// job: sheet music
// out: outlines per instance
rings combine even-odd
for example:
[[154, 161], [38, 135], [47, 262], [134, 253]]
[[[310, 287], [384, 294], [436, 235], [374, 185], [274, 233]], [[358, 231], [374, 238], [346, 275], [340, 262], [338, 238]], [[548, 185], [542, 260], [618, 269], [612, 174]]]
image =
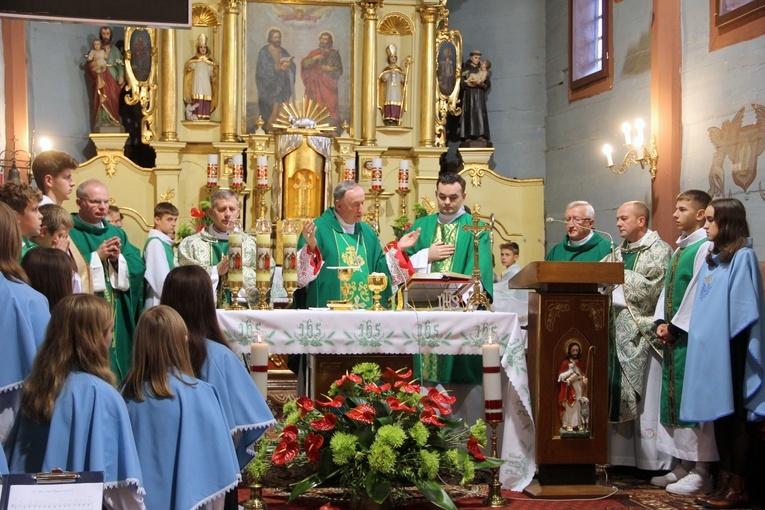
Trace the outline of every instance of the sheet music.
[[53, 484], [12, 485], [10, 488], [7, 509], [12, 510], [101, 510], [103, 502], [103, 483], [82, 483], [72, 484], [64, 483], [60, 484], [52, 483]]

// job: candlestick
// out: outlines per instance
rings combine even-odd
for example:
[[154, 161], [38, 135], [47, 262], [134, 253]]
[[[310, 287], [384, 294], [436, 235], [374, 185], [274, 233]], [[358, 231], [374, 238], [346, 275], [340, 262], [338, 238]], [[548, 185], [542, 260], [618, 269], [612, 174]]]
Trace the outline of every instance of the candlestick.
[[251, 343], [250, 368], [251, 377], [264, 399], [267, 399], [268, 377], [268, 359], [269, 353], [268, 348], [268, 344], [264, 342], [262, 333], [258, 330], [256, 342]]
[[[507, 506], [507, 501], [501, 496], [501, 484], [499, 481], [499, 467], [492, 468], [492, 480], [488, 484], [487, 498], [481, 504], [486, 507], [498, 508]], [[498, 458], [497, 445], [497, 428], [500, 422], [496, 421], [490, 421], [488, 422], [492, 429], [491, 442], [491, 457]]]
[[285, 290], [287, 292], [289, 303], [291, 303], [293, 298], [294, 292], [297, 288], [297, 255], [298, 225], [296, 219], [284, 219], [282, 225], [283, 262], [282, 263], [282, 279]]
[[409, 160], [401, 160], [399, 166], [399, 190], [408, 190], [409, 186]]
[[630, 123], [626, 122], [624, 122], [622, 126], [622, 130], [625, 138], [625, 143], [627, 146], [631, 145], [631, 127]]
[[267, 300], [267, 295], [271, 285], [270, 281], [271, 275], [271, 223], [269, 219], [262, 218], [257, 220], [255, 228], [257, 248], [256, 269], [256, 286], [259, 292], [259, 301], [256, 307], [259, 310], [270, 310], [271, 307]]
[[218, 184], [218, 154], [208, 154], [207, 177], [207, 188], [217, 188]]
[[373, 160], [371, 176], [372, 184], [371, 190], [378, 190], [382, 189], [382, 182], [383, 178], [382, 171], [382, 158], [374, 158]]
[[263, 155], [259, 155], [256, 160], [257, 162], [257, 185], [260, 189], [268, 186], [268, 168], [267, 157]]
[[344, 180], [354, 180], [354, 182], [356, 178], [355, 176], [356, 172], [355, 167], [355, 160], [350, 158], [345, 160], [344, 175]]
[[482, 345], [483, 365], [483, 385], [485, 404], [485, 413], [487, 421], [502, 421], [502, 404], [500, 352], [500, 347], [498, 343], [494, 343], [496, 339], [496, 335], [492, 332], [487, 335], [487, 342]]
[[403, 189], [399, 188], [396, 192], [400, 197], [400, 215], [407, 215], [407, 201], [406, 196], [412, 191], [409, 189]]

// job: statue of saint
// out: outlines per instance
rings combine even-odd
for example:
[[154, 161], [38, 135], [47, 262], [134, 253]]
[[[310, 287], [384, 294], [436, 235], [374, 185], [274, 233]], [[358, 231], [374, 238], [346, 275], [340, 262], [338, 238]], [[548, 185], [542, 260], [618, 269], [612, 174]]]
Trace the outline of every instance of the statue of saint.
[[207, 37], [204, 33], [198, 37], [195, 56], [188, 60], [185, 66], [184, 73], [183, 98], [186, 106], [186, 114], [187, 120], [209, 120], [211, 113], [217, 107], [218, 95], [217, 77], [218, 73], [218, 66], [209, 55], [210, 51], [207, 42]]
[[586, 376], [586, 365], [581, 359], [581, 344], [575, 340], [569, 340], [566, 345], [566, 358], [562, 361], [558, 371], [557, 380], [559, 387], [558, 398], [559, 412], [561, 420], [561, 435], [574, 435], [574, 431], [581, 433], [588, 433], [589, 425], [589, 401], [585, 396], [588, 380]]
[[401, 69], [397, 64], [397, 48], [394, 44], [390, 44], [386, 49], [388, 65], [383, 70], [378, 77], [378, 105], [383, 117], [383, 121], [386, 126], [397, 126], [401, 124], [401, 119], [406, 109], [406, 96], [407, 72]]

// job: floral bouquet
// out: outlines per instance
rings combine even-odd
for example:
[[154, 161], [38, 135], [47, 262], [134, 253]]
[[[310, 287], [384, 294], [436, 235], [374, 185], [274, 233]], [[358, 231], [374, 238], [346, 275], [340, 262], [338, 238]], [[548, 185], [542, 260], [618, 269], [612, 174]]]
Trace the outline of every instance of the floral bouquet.
[[[412, 222], [406, 214], [404, 214], [393, 219], [392, 228], [396, 239], [399, 239], [411, 228]], [[428, 213], [426, 208], [419, 203], [415, 203], [413, 206], [413, 211], [415, 216], [415, 220], [427, 215]]]
[[[312, 462], [314, 473], [296, 484], [290, 496], [290, 502], [312, 488], [331, 480], [347, 490], [353, 499], [360, 500], [366, 495], [380, 504], [389, 498], [404, 498], [403, 488], [416, 487], [423, 496], [440, 508], [457, 510], [455, 504], [438, 482], [440, 475], [460, 475], [462, 484], [472, 482], [476, 469], [500, 467], [502, 460], [486, 457], [480, 449], [486, 445], [486, 424], [480, 420], [468, 429], [461, 419], [450, 419], [451, 405], [457, 399], [434, 388], [424, 389], [411, 378], [412, 371], [395, 371], [387, 367], [384, 374], [376, 363], [361, 363], [354, 366], [352, 371], [333, 383], [325, 400], [312, 400], [305, 396], [284, 404], [284, 421], [279, 424], [270, 462], [291, 467]], [[250, 469], [255, 472], [264, 472], [269, 459], [259, 455]], [[263, 444], [260, 453], [271, 451]]]
[[190, 211], [191, 219], [179, 227], [177, 233], [177, 239], [180, 240], [188, 236], [201, 231], [212, 223], [212, 220], [208, 214], [211, 204], [209, 200], [201, 200], [199, 206], [200, 207], [193, 207]]

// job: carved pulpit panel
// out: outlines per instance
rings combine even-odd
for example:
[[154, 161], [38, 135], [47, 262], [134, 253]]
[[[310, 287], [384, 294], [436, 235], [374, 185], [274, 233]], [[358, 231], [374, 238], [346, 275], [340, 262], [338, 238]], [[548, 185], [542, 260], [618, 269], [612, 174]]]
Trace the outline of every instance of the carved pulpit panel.
[[324, 176], [325, 158], [309, 146], [307, 137], [304, 137], [301, 145], [295, 150], [286, 155], [283, 160], [284, 177], [283, 196], [283, 218], [315, 218], [322, 214], [323, 206], [323, 191], [325, 187]]

